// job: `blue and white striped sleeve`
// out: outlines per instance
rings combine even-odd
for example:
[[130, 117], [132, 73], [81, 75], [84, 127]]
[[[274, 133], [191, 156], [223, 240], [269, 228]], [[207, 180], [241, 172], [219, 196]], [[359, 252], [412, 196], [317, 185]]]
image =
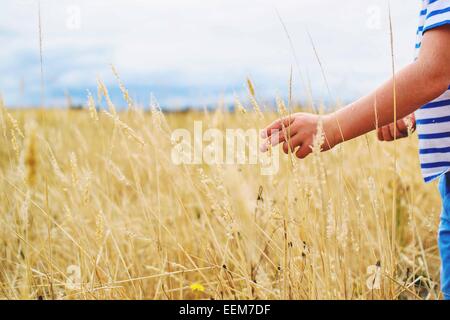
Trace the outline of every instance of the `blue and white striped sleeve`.
[[450, 23], [450, 0], [429, 0], [429, 3], [427, 7], [426, 18], [424, 27], [422, 32], [425, 32], [434, 28], [442, 26]]

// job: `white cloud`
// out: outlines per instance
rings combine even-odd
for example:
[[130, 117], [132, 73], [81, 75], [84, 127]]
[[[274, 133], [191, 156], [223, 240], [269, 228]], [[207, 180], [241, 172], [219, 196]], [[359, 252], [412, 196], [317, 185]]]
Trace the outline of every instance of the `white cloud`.
[[[100, 74], [109, 82], [113, 82], [107, 66], [111, 63], [115, 64], [131, 91], [165, 88], [160, 99], [163, 104], [175, 101], [195, 104], [197, 100], [213, 99], [221, 92], [228, 96], [232, 93], [223, 91], [239, 88], [249, 73], [254, 77], [262, 95], [268, 96], [277, 90], [285, 90], [290, 67], [295, 64], [288, 41], [276, 14], [277, 9], [284, 21], [294, 44], [303, 73], [309, 74], [313, 89], [319, 100], [326, 93], [320, 70], [306, 32], [307, 28], [312, 36], [327, 75], [333, 95], [345, 99], [352, 99], [372, 88], [389, 75], [390, 65], [387, 2], [383, 0], [362, 1], [354, 0], [341, 1], [329, 0], [304, 1], [292, 0], [251, 0], [247, 1], [229, 0], [146, 0], [42, 0], [46, 84], [56, 96], [65, 89], [80, 92], [94, 84], [96, 76]], [[0, 54], [0, 70], [6, 70], [0, 78], [0, 89], [10, 104], [19, 104], [15, 91], [22, 76], [27, 78], [27, 83], [39, 82], [38, 64], [32, 69], [27, 63], [17, 63], [18, 57], [29, 57], [34, 64], [38, 63], [37, 0], [10, 0], [3, 4], [0, 22], [0, 39], [4, 45]], [[394, 23], [396, 58], [399, 67], [411, 61], [419, 1], [407, 3], [400, 0], [390, 0]], [[368, 23], [373, 17], [373, 8], [379, 8], [380, 29], [371, 29]], [[26, 103], [37, 103], [36, 98], [31, 96]], [[170, 97], [170, 86], [174, 86], [173, 98]], [[207, 92], [197, 97], [192, 92]], [[300, 79], [295, 81], [300, 88]], [[157, 97], [160, 92], [153, 90]], [[36, 59], [30, 58], [34, 52]], [[49, 101], [58, 97], [49, 97]]]

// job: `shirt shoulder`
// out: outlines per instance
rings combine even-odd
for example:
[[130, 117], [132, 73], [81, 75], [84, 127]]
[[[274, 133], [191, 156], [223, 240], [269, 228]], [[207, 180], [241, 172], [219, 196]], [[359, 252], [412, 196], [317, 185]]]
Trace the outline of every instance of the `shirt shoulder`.
[[427, 0], [426, 8], [420, 13], [423, 14], [425, 18], [423, 29], [423, 34], [427, 31], [450, 23], [450, 0]]

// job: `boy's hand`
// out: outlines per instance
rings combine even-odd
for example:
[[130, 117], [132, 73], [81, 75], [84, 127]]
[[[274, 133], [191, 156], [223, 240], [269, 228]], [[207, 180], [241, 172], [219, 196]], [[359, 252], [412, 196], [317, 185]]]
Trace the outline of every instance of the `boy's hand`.
[[[393, 123], [381, 127], [377, 129], [377, 136], [380, 141], [393, 141], [396, 134], [396, 139], [404, 138], [408, 136], [408, 120], [410, 123], [410, 128], [413, 132], [415, 129], [415, 118], [414, 113], [404, 118], [397, 120], [395, 124]], [[394, 135], [394, 125], [396, 125], [396, 129]]]
[[311, 147], [313, 143], [313, 139], [317, 132], [319, 121], [322, 120], [323, 130], [325, 137], [325, 141], [321, 147], [323, 151], [328, 150], [335, 146], [338, 143], [335, 138], [336, 135], [333, 128], [335, 127], [334, 121], [335, 121], [332, 115], [318, 115], [306, 113], [295, 113], [288, 117], [276, 120], [262, 131], [262, 138], [267, 138], [266, 142], [261, 147], [261, 151], [263, 152], [267, 151], [269, 145], [275, 146], [280, 143], [283, 143], [283, 150], [287, 155], [288, 151], [288, 140], [291, 152], [294, 152], [296, 148], [298, 148], [295, 154], [298, 158], [302, 159], [312, 152]]

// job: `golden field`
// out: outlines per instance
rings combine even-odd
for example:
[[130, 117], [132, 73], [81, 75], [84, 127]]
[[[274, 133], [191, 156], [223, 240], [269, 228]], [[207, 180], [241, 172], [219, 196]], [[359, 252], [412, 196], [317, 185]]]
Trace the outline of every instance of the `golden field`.
[[194, 120], [202, 120], [204, 128], [262, 128], [276, 118], [278, 114], [251, 110], [231, 112], [215, 111], [162, 114], [156, 107], [149, 113], [132, 107], [117, 114], [108, 98], [109, 112], [97, 112], [91, 99], [88, 107], [81, 110], [7, 109], [3, 105], [0, 114], [0, 297], [4, 299], [379, 299], [439, 299], [439, 259], [436, 242], [441, 202], [435, 184], [424, 185], [420, 174], [415, 136], [392, 143], [379, 143], [373, 134], [340, 145], [326, 153], [314, 153], [302, 161], [280, 153], [280, 172], [270, 176], [260, 175], [260, 165], [175, 165], [171, 160], [171, 131], [177, 128], [192, 129]]

